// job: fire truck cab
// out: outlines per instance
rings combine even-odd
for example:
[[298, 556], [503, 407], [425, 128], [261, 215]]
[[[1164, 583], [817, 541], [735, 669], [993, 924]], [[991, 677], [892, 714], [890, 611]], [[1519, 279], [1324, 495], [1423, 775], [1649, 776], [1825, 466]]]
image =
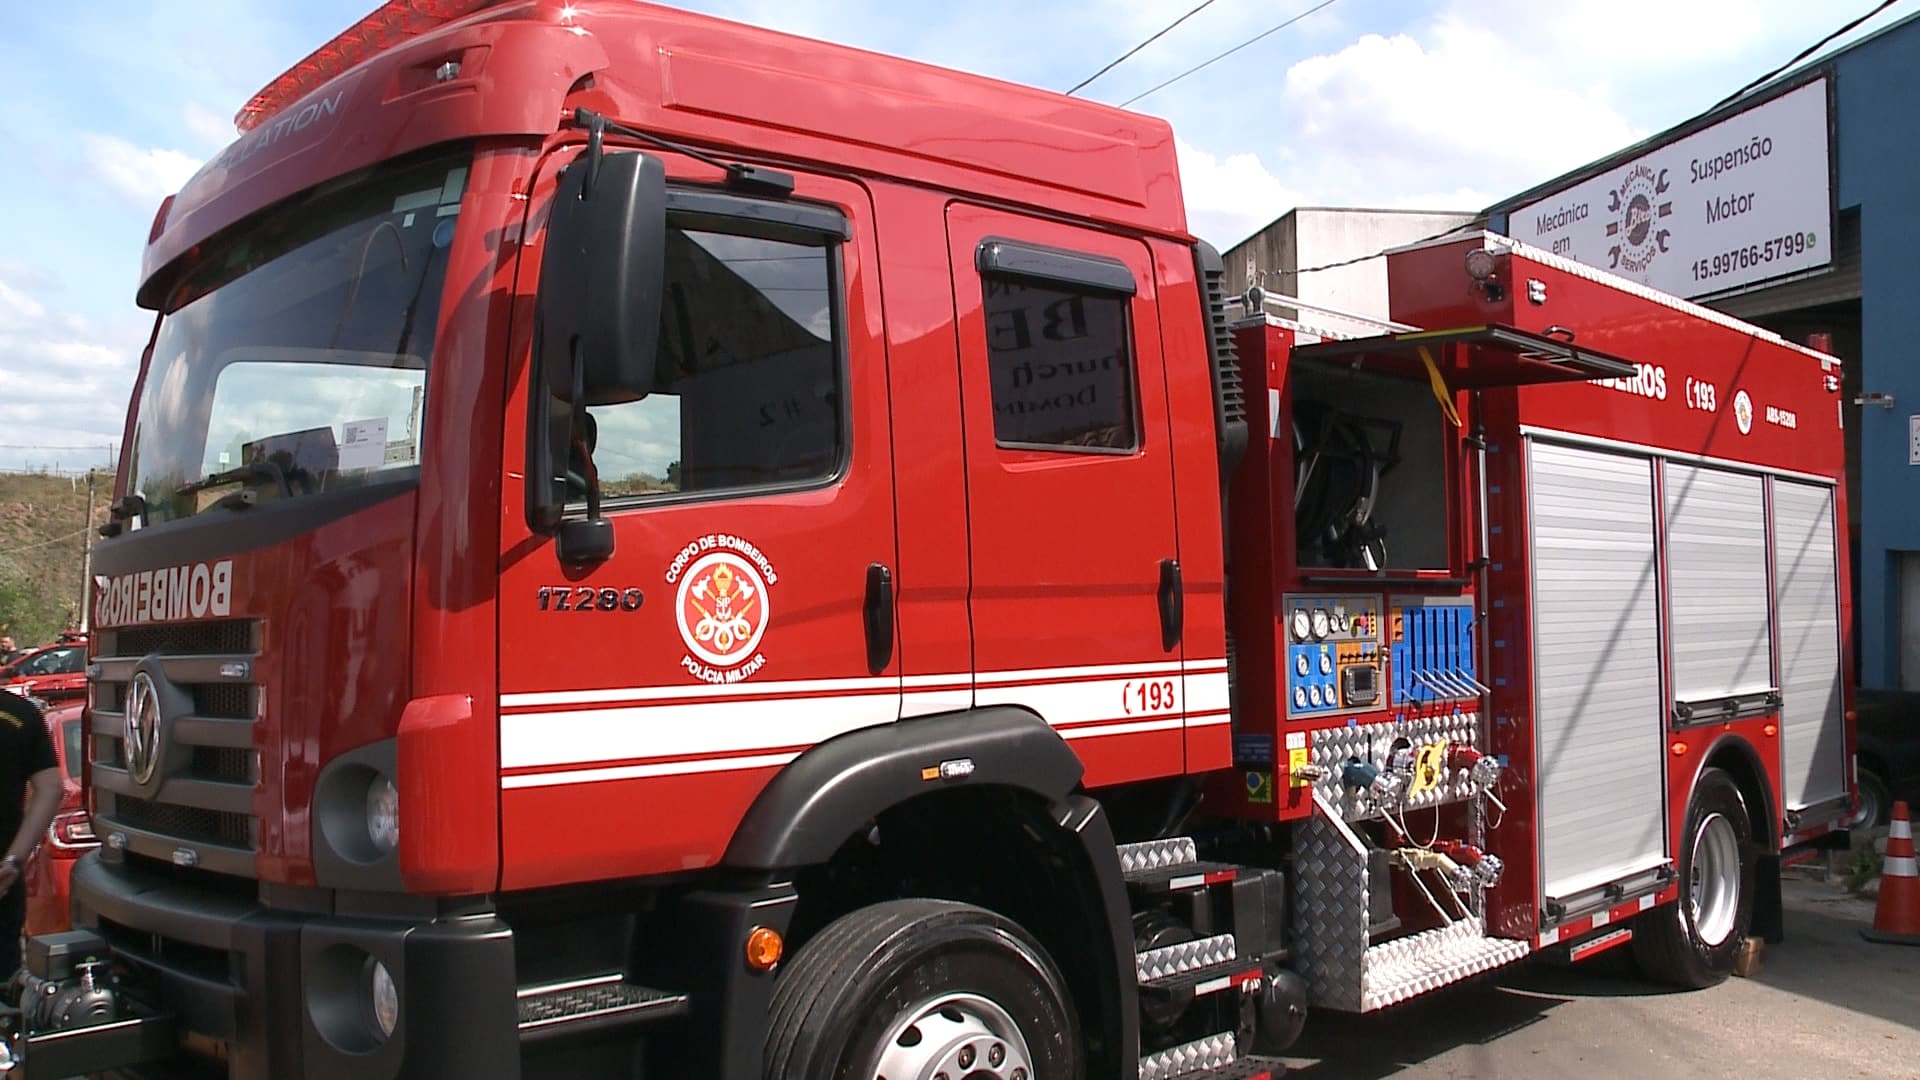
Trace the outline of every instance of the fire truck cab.
[[1777, 934], [1777, 865], [1849, 814], [1844, 551], [1834, 362], [1750, 327], [1490, 235], [1459, 236], [1390, 255], [1392, 321], [1359, 338], [1324, 334], [1285, 297], [1223, 295], [1218, 255], [1188, 232], [1168, 125], [1102, 105], [625, 0], [392, 0], [264, 89], [238, 116], [241, 136], [159, 209], [136, 298], [157, 316], [130, 410], [113, 520], [96, 549], [86, 788], [101, 847], [73, 869], [75, 931], [35, 939], [5, 1056], [41, 1075], [292, 1077], [1263, 1077], [1313, 1008], [1368, 1012], [1547, 950], [1633, 943], [1650, 975], [1687, 987], [1719, 981], [1748, 934]]

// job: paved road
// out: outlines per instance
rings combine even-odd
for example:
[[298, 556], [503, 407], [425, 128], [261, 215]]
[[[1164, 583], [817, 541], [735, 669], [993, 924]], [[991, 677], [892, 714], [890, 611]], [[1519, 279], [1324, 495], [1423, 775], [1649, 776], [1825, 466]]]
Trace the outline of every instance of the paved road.
[[1696, 993], [1669, 993], [1636, 980], [1620, 949], [1573, 969], [1525, 964], [1491, 983], [1440, 992], [1383, 1014], [1357, 1018], [1318, 1013], [1288, 1059], [1295, 1077], [1318, 1080], [1376, 1077], [1587, 1080], [1730, 1077], [1746, 1080], [1851, 1080], [1855, 1078], [1920, 1078], [1920, 947], [1875, 946], [1859, 938], [1858, 927], [1871, 923], [1872, 906], [1825, 882], [1791, 878], [1786, 882], [1787, 940], [1767, 948], [1760, 975]]

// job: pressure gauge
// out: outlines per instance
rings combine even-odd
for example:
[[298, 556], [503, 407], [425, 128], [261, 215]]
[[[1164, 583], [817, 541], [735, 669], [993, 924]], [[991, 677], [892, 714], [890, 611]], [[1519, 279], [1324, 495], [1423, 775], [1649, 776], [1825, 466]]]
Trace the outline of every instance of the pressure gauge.
[[1308, 694], [1311, 705], [1316, 708], [1322, 707], [1322, 694], [1319, 686], [1316, 685], [1309, 688]]
[[1330, 654], [1323, 651], [1320, 657], [1319, 664], [1320, 673], [1323, 675], [1330, 675], [1333, 671], [1333, 660]]
[[1331, 619], [1325, 608], [1315, 608], [1312, 613], [1311, 620], [1312, 635], [1317, 640], [1323, 640], [1328, 637], [1331, 631]]
[[1308, 704], [1308, 693], [1306, 688], [1302, 687], [1297, 687], [1294, 692], [1294, 700], [1296, 709], [1305, 709]]
[[1296, 608], [1292, 614], [1291, 625], [1293, 635], [1296, 641], [1308, 641], [1310, 636], [1310, 617], [1308, 611], [1303, 608]]
[[1298, 674], [1303, 677], [1311, 674], [1311, 662], [1308, 655], [1302, 651], [1297, 658], [1296, 663], [1296, 669]]

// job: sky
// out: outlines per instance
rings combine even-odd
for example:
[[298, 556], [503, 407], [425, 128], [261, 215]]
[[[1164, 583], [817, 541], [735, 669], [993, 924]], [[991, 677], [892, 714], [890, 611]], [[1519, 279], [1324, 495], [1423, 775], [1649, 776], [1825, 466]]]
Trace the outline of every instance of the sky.
[[[1224, 250], [1296, 205], [1477, 210], [1693, 116], [1873, 5], [1869, 0], [1340, 0], [1131, 105], [1174, 125], [1191, 230]], [[8, 209], [11, 241], [0, 250], [0, 468], [106, 466], [120, 438], [139, 355], [154, 323], [133, 301], [142, 248], [158, 204], [235, 137], [231, 116], [256, 89], [373, 8], [377, 0], [104, 0], [90, 4], [19, 4], [0, 41], [0, 199]], [[1193, 7], [1199, 0], [985, 0], [933, 6], [892, 0], [685, 0], [682, 7], [1063, 92]], [[1118, 105], [1314, 6], [1317, 0], [1218, 0], [1079, 93]], [[1920, 9], [1920, 0], [1902, 0], [1852, 34], [1870, 33]]]

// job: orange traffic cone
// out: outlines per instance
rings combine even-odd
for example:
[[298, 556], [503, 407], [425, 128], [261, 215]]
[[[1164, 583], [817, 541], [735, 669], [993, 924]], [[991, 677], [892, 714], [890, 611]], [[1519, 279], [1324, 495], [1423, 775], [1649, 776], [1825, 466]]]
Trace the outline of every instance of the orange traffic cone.
[[1863, 937], [1872, 942], [1920, 946], [1920, 869], [1916, 869], [1916, 856], [1907, 802], [1901, 801], [1894, 804], [1876, 910], [1873, 926], [1861, 930]]

